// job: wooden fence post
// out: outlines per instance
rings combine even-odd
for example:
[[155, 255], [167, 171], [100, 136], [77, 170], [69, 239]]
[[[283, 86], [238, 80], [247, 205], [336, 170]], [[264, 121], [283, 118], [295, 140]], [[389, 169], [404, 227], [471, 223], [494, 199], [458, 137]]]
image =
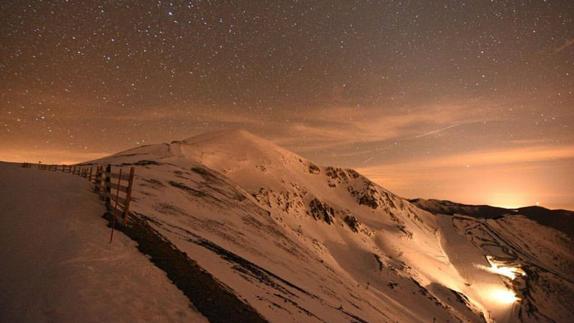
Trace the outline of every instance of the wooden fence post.
[[130, 172], [128, 180], [124, 210], [122, 214], [124, 225], [125, 225], [127, 221], [127, 217], [129, 213], [129, 207], [131, 198], [134, 179], [134, 175], [135, 171], [134, 167], [130, 167]]
[[105, 205], [108, 212], [111, 208], [111, 200], [110, 202], [111, 196], [111, 166], [109, 163], [106, 167], [104, 177], [104, 187]]
[[97, 165], [99, 166], [96, 166], [96, 171], [94, 181], [94, 191], [101, 197], [100, 193], [101, 191], [101, 166]]
[[113, 234], [115, 229], [116, 217], [119, 201], [119, 195], [121, 186], [122, 174], [122, 170], [120, 167], [117, 183], [115, 201], [113, 209], [111, 210], [112, 218], [112, 225], [109, 244], [110, 243], [112, 243], [113, 239]]
[[91, 166], [89, 170], [88, 179], [88, 180], [91, 184], [92, 179], [92, 175], [93, 167]]

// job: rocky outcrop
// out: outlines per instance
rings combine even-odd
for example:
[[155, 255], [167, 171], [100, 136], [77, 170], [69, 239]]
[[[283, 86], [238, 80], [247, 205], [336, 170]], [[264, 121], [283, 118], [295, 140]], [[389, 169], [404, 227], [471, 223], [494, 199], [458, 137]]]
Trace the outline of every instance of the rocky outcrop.
[[352, 231], [357, 232], [359, 231], [359, 228], [360, 224], [358, 220], [355, 216], [349, 215], [348, 215], [344, 217], [344, 222], [349, 226]]
[[304, 209], [304, 205], [303, 198], [305, 191], [294, 190], [295, 191], [288, 191], [276, 192], [265, 188], [260, 188], [259, 192], [252, 194], [252, 195], [259, 203], [267, 208], [275, 208], [280, 210], [286, 213], [297, 213]]
[[309, 202], [309, 209], [308, 213], [313, 216], [316, 220], [322, 220], [328, 224], [332, 224], [334, 221], [334, 217], [335, 213], [334, 209], [327, 204], [322, 202], [315, 198]]
[[309, 163], [309, 168], [308, 166], [309, 173], [314, 174], [319, 174], [320, 172], [320, 168], [316, 165], [312, 163]]
[[389, 193], [379, 190], [375, 184], [369, 181], [364, 183], [364, 188], [358, 189], [353, 186], [348, 186], [347, 189], [358, 203], [369, 207], [373, 209], [377, 209], [381, 207], [385, 207], [387, 209], [398, 208]]

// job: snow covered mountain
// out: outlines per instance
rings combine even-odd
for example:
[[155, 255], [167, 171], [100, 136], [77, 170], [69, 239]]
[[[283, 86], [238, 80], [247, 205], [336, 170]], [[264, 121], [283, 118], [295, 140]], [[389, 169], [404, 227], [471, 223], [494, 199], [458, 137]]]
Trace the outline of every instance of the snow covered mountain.
[[321, 166], [243, 130], [232, 130], [206, 134], [171, 143], [141, 146], [94, 162], [137, 167], [132, 209], [136, 217], [144, 221], [216, 279], [221, 286], [255, 309], [264, 319], [276, 322], [341, 322], [518, 321], [565, 321], [574, 315], [574, 310], [570, 305], [574, 300], [574, 253], [571, 236], [550, 226], [541, 225], [520, 214], [484, 218], [451, 212], [429, 212], [418, 202], [413, 203], [390, 192], [353, 170]]

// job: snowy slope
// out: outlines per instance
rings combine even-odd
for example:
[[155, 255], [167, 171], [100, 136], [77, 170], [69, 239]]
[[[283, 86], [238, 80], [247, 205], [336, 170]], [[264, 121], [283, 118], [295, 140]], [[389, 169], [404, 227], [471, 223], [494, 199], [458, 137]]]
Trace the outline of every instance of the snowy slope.
[[[445, 230], [454, 230], [459, 236], [465, 236], [483, 255], [499, 262], [503, 268], [519, 268], [515, 279], [507, 279], [521, 300], [513, 308], [513, 319], [519, 319], [523, 321], [548, 321], [567, 322], [574, 316], [574, 310], [571, 305], [574, 295], [574, 247], [571, 234], [574, 218], [573, 212], [561, 210], [549, 210], [538, 207], [519, 208], [514, 210], [484, 206], [471, 206], [445, 201], [419, 199], [414, 201], [419, 206], [437, 214], [442, 218]], [[446, 245], [455, 245], [454, 241], [448, 241]], [[453, 240], [454, 234], [448, 237]], [[503, 273], [512, 276], [508, 271]]]
[[108, 243], [110, 232], [102, 216], [104, 209], [96, 194], [91, 193], [88, 183], [85, 179], [67, 174], [21, 168], [14, 164], [0, 163], [0, 322], [205, 322], [204, 317], [192, 308], [187, 298], [143, 255], [139, 253], [131, 240], [117, 232], [112, 245]]
[[[206, 134], [172, 143], [138, 147], [95, 162], [137, 167], [133, 209], [136, 215], [148, 221], [157, 230], [267, 319], [273, 321], [314, 321], [337, 322], [360, 321], [380, 322], [389, 321], [413, 322], [420, 321], [481, 321], [485, 320], [512, 321], [528, 319], [528, 315], [512, 309], [524, 306], [514, 296], [523, 292], [505, 276], [488, 270], [502, 254], [475, 241], [484, 236], [483, 232], [472, 232], [477, 238], [468, 237], [466, 222], [428, 212], [393, 194], [353, 170], [319, 166], [268, 141], [240, 129]], [[504, 251], [509, 242], [517, 248], [533, 248], [533, 245], [513, 244], [523, 236], [509, 236], [504, 240], [495, 240]], [[557, 305], [557, 312], [543, 315], [559, 319], [569, 311]], [[570, 249], [560, 249], [559, 258], [566, 261], [573, 255]], [[500, 223], [499, 231], [521, 226], [510, 221]], [[537, 298], [526, 302], [537, 304], [542, 302]], [[554, 308], [547, 304], [542, 314]], [[533, 230], [540, 229], [534, 222]], [[560, 272], [571, 278], [571, 273]]]

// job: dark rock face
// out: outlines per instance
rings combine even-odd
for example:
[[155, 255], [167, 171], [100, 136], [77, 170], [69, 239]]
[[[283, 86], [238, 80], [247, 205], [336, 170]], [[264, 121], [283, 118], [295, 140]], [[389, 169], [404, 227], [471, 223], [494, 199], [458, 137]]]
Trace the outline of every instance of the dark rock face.
[[312, 216], [316, 219], [325, 221], [326, 223], [331, 224], [334, 222], [334, 216], [335, 212], [334, 209], [327, 204], [322, 202], [315, 198], [310, 202], [309, 207], [309, 211]]
[[343, 169], [334, 167], [325, 167], [325, 174], [328, 178], [328, 185], [331, 187], [336, 187], [340, 184], [348, 184], [352, 178], [356, 178], [353, 176], [358, 176], [358, 173], [355, 172], [353, 173], [348, 170]]
[[360, 176], [360, 174], [356, 171], [353, 169], [346, 169], [346, 171], [349, 175], [351, 177], [355, 179], [359, 178]]
[[310, 163], [309, 166], [309, 173], [314, 174], [319, 174], [320, 172], [320, 168], [316, 165], [312, 163]]
[[358, 203], [362, 205], [365, 205], [376, 210], [380, 205], [382, 203], [380, 194], [374, 185], [373, 186], [370, 182], [363, 190], [359, 191], [350, 186], [349, 185], [348, 190]]
[[374, 194], [377, 191], [368, 191], [369, 194], [365, 194], [361, 196], [358, 200], [359, 204], [368, 206], [374, 209], [375, 209], [379, 206], [378, 201], [378, 200]]
[[346, 215], [348, 216], [345, 216], [344, 221], [351, 229], [352, 231], [357, 232], [359, 231], [359, 226], [360, 224], [358, 220], [355, 216], [350, 215]]
[[348, 177], [346, 171], [340, 168], [331, 167], [327, 167], [326, 170], [326, 175], [332, 179], [338, 181], [339, 183], [343, 181], [348, 181]]

